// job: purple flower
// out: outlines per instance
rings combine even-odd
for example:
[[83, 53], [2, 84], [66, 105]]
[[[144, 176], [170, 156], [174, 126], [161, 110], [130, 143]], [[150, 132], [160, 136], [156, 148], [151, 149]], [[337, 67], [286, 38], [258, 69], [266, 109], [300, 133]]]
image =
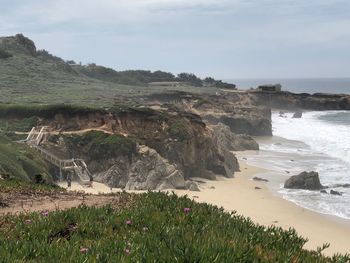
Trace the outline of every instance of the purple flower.
[[82, 247], [81, 246], [80, 250], [79, 250], [81, 254], [84, 254], [88, 252], [90, 250], [88, 248]]
[[190, 208], [184, 208], [184, 213], [186, 213], [186, 214], [190, 212]]
[[41, 212], [41, 215], [44, 216], [48, 216], [49, 215], [49, 211], [47, 210], [45, 210]]
[[125, 251], [125, 253], [129, 255], [130, 253], [130, 249], [126, 248]]
[[126, 223], [126, 225], [132, 225], [132, 221], [130, 220], [128, 220], [124, 223]]

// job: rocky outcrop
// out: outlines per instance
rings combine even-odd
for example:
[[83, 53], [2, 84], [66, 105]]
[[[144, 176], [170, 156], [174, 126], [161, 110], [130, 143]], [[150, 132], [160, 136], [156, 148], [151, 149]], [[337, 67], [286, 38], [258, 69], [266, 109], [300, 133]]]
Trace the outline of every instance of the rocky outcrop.
[[196, 192], [200, 191], [199, 187], [198, 186], [195, 182], [191, 181], [187, 181], [185, 184], [185, 188], [191, 191], [198, 191]]
[[259, 150], [259, 146], [258, 144], [251, 136], [243, 134], [236, 134], [232, 132], [230, 128], [226, 125], [220, 123], [212, 127], [214, 132], [213, 136], [214, 140], [217, 145], [224, 146], [229, 151], [234, 151], [255, 150]]
[[272, 128], [271, 121], [266, 119], [263, 119], [252, 117], [242, 115], [238, 115], [228, 116], [224, 116], [220, 117], [220, 122], [230, 127], [231, 131], [237, 134], [246, 134], [254, 136], [272, 136]]
[[330, 190], [330, 194], [340, 196], [342, 196], [342, 193], [338, 191], [332, 190]]
[[269, 182], [269, 180], [263, 178], [257, 177], [256, 177], [251, 178], [255, 181], [265, 182]]
[[9, 37], [1, 37], [0, 40], [0, 44], [2, 48], [12, 50], [14, 49], [32, 55], [30, 56], [35, 56], [37, 51], [36, 52], [36, 47], [34, 42], [22, 34], [17, 34], [17, 35]]
[[302, 111], [297, 111], [293, 114], [292, 118], [302, 118]]
[[319, 178], [319, 174], [316, 172], [303, 172], [298, 175], [293, 176], [289, 178], [289, 179], [285, 181], [284, 188], [291, 189], [296, 189], [315, 190], [320, 190], [325, 188], [320, 182]]
[[297, 94], [289, 92], [280, 92], [272, 93], [254, 92], [250, 95], [256, 97], [256, 101], [261, 105], [264, 105], [279, 109], [296, 110], [294, 109], [317, 110], [321, 111], [324, 110], [350, 110], [350, 95], [342, 94], [329, 94], [321, 93], [309, 94], [305, 93]]
[[170, 92], [152, 95], [147, 99], [153, 104], [157, 103], [165, 105], [172, 104], [173, 106], [183, 110], [194, 112], [202, 117], [205, 122], [211, 125], [222, 123], [230, 127], [231, 131], [237, 134], [244, 134], [256, 136], [272, 136], [271, 115], [270, 107], [261, 105], [256, 97], [248, 93], [230, 92], [221, 91], [220, 94], [214, 95], [196, 94], [192, 94], [181, 92]]
[[[55, 114], [51, 119], [41, 118], [41, 124], [49, 125], [54, 130], [66, 131], [75, 130], [86, 130], [103, 127], [104, 132], [86, 132], [82, 135], [65, 135], [65, 144], [59, 146], [61, 140], [57, 140], [55, 147], [61, 147], [63, 151], [71, 153], [67, 158], [83, 158], [92, 172], [98, 175], [99, 181], [104, 181], [113, 186], [132, 189], [184, 188], [183, 181], [195, 177], [210, 179], [215, 179], [217, 174], [227, 177], [233, 177], [234, 172], [239, 170], [237, 159], [227, 146], [214, 140], [213, 131], [201, 120], [200, 116], [191, 113], [176, 111], [160, 111], [140, 108], [142, 109], [125, 109], [114, 113], [92, 112], [73, 114]], [[147, 155], [134, 151], [133, 145], [136, 141], [140, 144], [148, 147]], [[252, 143], [248, 137], [239, 136], [239, 145]], [[159, 169], [154, 168], [154, 162], [158, 163]], [[157, 161], [152, 160], [157, 156]]]
[[[219, 155], [222, 156], [224, 165], [220, 168], [219, 166], [215, 172], [221, 174], [225, 174], [229, 177], [233, 177], [235, 171], [239, 171], [239, 165], [237, 160], [234, 154], [232, 152], [237, 148], [235, 148], [239, 142], [235, 142], [235, 136], [228, 127], [222, 124], [219, 124], [213, 128], [213, 139], [214, 143], [217, 147]], [[221, 172], [220, 169], [225, 169]]]
[[131, 162], [122, 157], [112, 161], [114, 164], [105, 172], [101, 172], [96, 176], [96, 180], [107, 183], [110, 187], [117, 187], [130, 190], [147, 190], [178, 189], [185, 189], [185, 182], [183, 174], [173, 165], [159, 155], [155, 150], [145, 146], [139, 146], [136, 157], [135, 155]]

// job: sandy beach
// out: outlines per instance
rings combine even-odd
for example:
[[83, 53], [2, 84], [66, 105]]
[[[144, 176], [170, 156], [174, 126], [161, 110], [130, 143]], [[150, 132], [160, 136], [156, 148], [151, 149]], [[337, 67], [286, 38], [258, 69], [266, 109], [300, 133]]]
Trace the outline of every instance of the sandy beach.
[[[266, 173], [266, 170], [256, 167], [247, 165], [245, 162], [240, 161], [241, 171], [236, 173], [234, 179], [220, 178], [216, 181], [208, 181], [202, 188], [201, 192], [177, 191], [175, 192], [182, 195], [185, 194], [199, 202], [204, 202], [223, 207], [229, 211], [235, 210], [239, 214], [249, 217], [256, 223], [268, 226], [273, 224], [281, 227], [287, 229], [291, 227], [295, 228], [300, 235], [309, 239], [304, 248], [311, 249], [315, 249], [325, 243], [330, 243], [330, 247], [323, 252], [327, 255], [332, 255], [336, 253], [350, 253], [350, 220], [345, 220], [331, 216], [316, 213], [298, 206], [293, 203], [276, 196], [268, 189], [264, 182], [260, 182], [249, 180], [256, 174]], [[258, 187], [262, 189], [254, 189]]]
[[[203, 182], [199, 184], [201, 192], [193, 192], [185, 190], [175, 190], [174, 192], [179, 195], [186, 195], [198, 202], [205, 202], [222, 207], [229, 211], [237, 211], [237, 213], [250, 218], [256, 223], [268, 226], [273, 225], [279, 226], [285, 229], [292, 227], [296, 229], [300, 236], [310, 239], [306, 244], [305, 248], [310, 249], [316, 249], [326, 243], [330, 243], [330, 247], [324, 251], [324, 255], [332, 255], [336, 253], [350, 253], [350, 220], [345, 220], [332, 216], [316, 213], [298, 206], [293, 203], [274, 195], [268, 188], [264, 182], [259, 182], [251, 180], [254, 175], [269, 172], [261, 168], [249, 165], [241, 158], [246, 154], [243, 152], [239, 154], [241, 172], [236, 173], [234, 178], [231, 179], [220, 177], [215, 181], [211, 181], [200, 179]], [[111, 189], [103, 184], [95, 182], [92, 188], [83, 187], [77, 183], [73, 182], [71, 190], [82, 191], [93, 194], [117, 192], [122, 190], [115, 188]], [[65, 187], [66, 183], [61, 183], [61, 186]]]

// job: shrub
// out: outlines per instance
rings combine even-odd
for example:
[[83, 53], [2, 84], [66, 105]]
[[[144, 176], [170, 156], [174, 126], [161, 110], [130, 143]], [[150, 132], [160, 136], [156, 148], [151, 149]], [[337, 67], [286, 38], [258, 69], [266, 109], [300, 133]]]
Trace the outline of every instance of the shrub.
[[107, 134], [103, 132], [97, 131], [90, 131], [80, 136], [78, 135], [65, 136], [64, 138], [67, 145], [73, 153], [76, 149], [80, 149], [80, 154], [82, 154], [90, 159], [97, 160], [115, 158], [121, 156], [127, 156], [131, 157], [132, 154], [136, 152], [136, 143], [133, 139], [125, 137], [121, 135], [114, 135]]
[[5, 59], [9, 58], [13, 56], [12, 54], [4, 50], [0, 49], [0, 59]]
[[189, 138], [188, 125], [188, 124], [184, 118], [177, 118], [169, 123], [169, 127], [168, 130], [169, 134], [172, 139], [177, 139], [181, 141], [183, 141]]

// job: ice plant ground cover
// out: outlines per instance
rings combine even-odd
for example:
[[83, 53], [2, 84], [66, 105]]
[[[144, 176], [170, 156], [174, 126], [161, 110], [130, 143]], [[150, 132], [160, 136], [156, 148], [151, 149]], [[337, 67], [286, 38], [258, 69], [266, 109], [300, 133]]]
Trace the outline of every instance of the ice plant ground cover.
[[110, 206], [106, 206], [98, 208], [83, 206], [63, 211], [45, 212], [40, 212], [10, 216], [0, 218], [0, 256], [1, 262], [154, 262], [349, 262], [350, 257], [339, 255], [329, 258], [322, 256], [319, 251], [308, 251], [301, 249], [307, 240], [298, 236], [294, 230], [285, 231], [276, 227], [265, 227], [256, 225], [250, 220], [232, 213], [228, 213], [214, 206], [196, 203], [188, 198], [162, 193], [149, 192], [141, 195], [133, 195], [134, 201], [131, 206], [115, 209]]

